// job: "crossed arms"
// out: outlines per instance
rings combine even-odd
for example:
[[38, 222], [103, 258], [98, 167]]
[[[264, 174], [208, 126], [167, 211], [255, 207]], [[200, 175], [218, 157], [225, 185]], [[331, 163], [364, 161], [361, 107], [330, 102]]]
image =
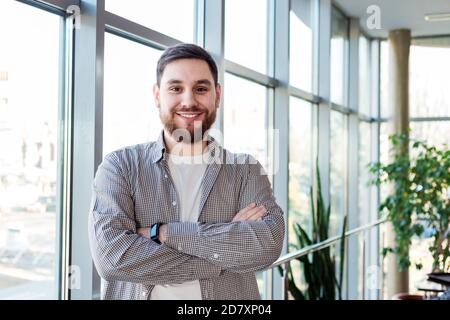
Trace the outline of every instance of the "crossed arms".
[[[89, 232], [92, 256], [97, 269], [101, 277], [108, 281], [114, 280], [156, 285], [182, 282], [216, 277], [225, 271], [239, 273], [254, 272], [265, 268], [278, 258], [281, 250], [284, 236], [284, 224], [283, 213], [276, 203], [271, 190], [269, 181], [265, 175], [260, 175], [260, 164], [248, 164], [248, 175], [239, 200], [241, 209], [231, 222], [215, 223], [183, 222], [172, 222], [163, 226], [164, 234], [163, 244], [160, 245], [149, 239], [145, 229], [137, 229], [135, 220], [133, 199], [121, 167], [115, 156], [111, 154], [105, 158], [98, 170], [94, 183], [92, 211], [89, 217]], [[248, 206], [249, 202], [256, 204]]]

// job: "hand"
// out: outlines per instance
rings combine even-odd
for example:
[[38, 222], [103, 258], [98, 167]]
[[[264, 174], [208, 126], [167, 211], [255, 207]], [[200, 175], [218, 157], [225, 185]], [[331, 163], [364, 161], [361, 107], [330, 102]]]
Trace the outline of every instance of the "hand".
[[150, 228], [138, 228], [137, 231], [138, 234], [144, 237], [149, 238], [150, 238]]
[[267, 211], [264, 206], [256, 206], [256, 203], [252, 203], [238, 212], [233, 219], [232, 222], [239, 221], [261, 221], [262, 217], [266, 214]]

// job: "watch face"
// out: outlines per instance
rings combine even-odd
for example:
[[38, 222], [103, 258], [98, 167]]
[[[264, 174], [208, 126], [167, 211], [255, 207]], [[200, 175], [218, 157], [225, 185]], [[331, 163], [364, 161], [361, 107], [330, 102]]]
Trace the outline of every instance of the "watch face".
[[154, 226], [153, 224], [151, 228], [150, 235], [152, 240], [155, 240], [156, 237], [156, 240], [158, 236], [157, 232], [158, 228], [158, 224], [154, 224]]
[[154, 239], [152, 238], [156, 237], [156, 224], [154, 224], [150, 230], [150, 238]]

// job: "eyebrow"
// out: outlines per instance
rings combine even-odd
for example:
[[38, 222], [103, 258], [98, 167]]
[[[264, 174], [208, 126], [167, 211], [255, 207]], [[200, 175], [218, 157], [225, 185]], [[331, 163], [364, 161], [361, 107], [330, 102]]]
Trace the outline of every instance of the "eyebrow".
[[[212, 86], [212, 84], [210, 80], [206, 79], [201, 79], [194, 82], [197, 84], [205, 84], [211, 86]], [[183, 81], [176, 79], [171, 79], [166, 82], [168, 85], [173, 84], [179, 84], [183, 83]]]

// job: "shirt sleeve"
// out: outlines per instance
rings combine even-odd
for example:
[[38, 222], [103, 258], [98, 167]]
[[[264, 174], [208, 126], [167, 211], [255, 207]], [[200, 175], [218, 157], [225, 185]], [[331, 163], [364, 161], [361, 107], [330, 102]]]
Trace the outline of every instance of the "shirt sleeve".
[[259, 162], [254, 160], [253, 164], [245, 164], [248, 166], [246, 182], [241, 192], [239, 201], [241, 209], [254, 202], [265, 207], [268, 211], [261, 221], [246, 221], [217, 223], [181, 222], [167, 223], [165, 244], [175, 249], [181, 246], [183, 252], [202, 258], [226, 270], [241, 273], [258, 271], [266, 268], [278, 259], [283, 246], [285, 227], [283, 212], [276, 202], [268, 178]]
[[149, 284], [168, 284], [215, 277], [220, 275], [221, 271], [220, 267], [201, 258], [186, 254], [173, 249], [165, 245], [160, 245], [149, 239], [136, 234], [136, 222], [134, 218], [134, 206], [129, 186], [118, 163], [116, 156], [112, 153], [107, 156], [99, 167], [94, 180], [91, 210], [89, 217], [89, 237], [92, 257], [100, 276], [109, 282], [113, 280]]

